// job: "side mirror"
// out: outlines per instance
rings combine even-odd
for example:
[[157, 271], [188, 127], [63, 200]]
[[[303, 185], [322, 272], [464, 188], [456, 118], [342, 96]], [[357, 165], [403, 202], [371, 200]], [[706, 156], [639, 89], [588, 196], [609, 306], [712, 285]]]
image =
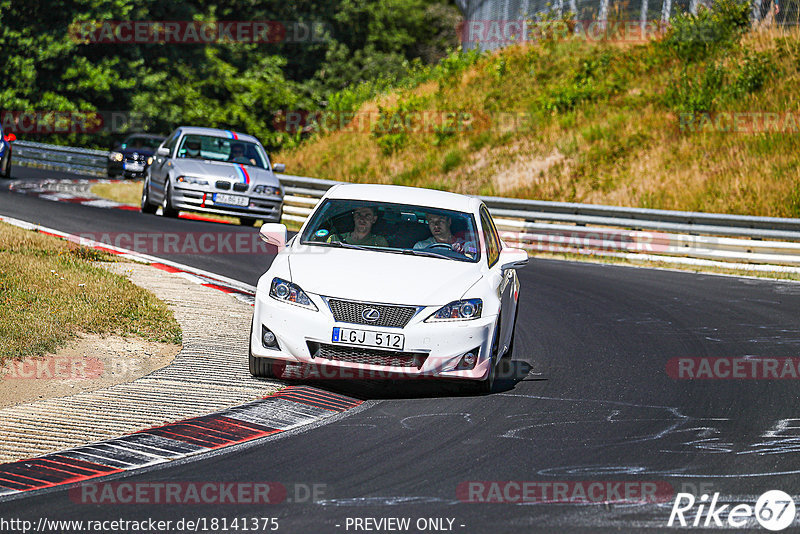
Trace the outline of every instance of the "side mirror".
[[285, 172], [285, 164], [281, 163], [274, 163], [272, 167], [274, 172], [278, 173], [282, 173]]
[[15, 134], [14, 133], [10, 133], [4, 137], [7, 142], [12, 142], [16, 141], [17, 138]]
[[170, 150], [166, 147], [159, 147], [157, 150], [157, 155], [165, 157], [169, 157], [170, 153]]
[[502, 270], [511, 269], [517, 269], [525, 266], [528, 262], [528, 255], [526, 251], [522, 249], [508, 247], [501, 250], [499, 260]]
[[284, 224], [278, 223], [264, 223], [260, 229], [260, 238], [268, 244], [276, 246], [279, 252], [286, 246], [287, 236], [287, 228]]

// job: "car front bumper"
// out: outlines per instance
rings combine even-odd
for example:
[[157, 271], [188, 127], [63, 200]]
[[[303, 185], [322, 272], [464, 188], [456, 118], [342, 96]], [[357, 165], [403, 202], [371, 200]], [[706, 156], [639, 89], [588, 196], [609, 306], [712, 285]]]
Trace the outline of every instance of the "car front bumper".
[[[318, 311], [278, 301], [259, 290], [256, 297], [250, 347], [252, 355], [297, 364], [338, 368], [338, 372], [317, 374], [323, 378], [354, 378], [371, 375], [389, 378], [451, 378], [481, 380], [488, 375], [492, 342], [497, 316], [483, 316], [475, 320], [428, 323], [423, 321], [441, 306], [425, 307], [414, 316], [403, 329], [337, 322], [324, 300], [316, 295], [308, 295], [318, 307]], [[332, 333], [335, 326], [346, 328], [404, 335], [403, 353], [375, 348], [366, 349], [353, 345], [332, 343]], [[381, 364], [333, 359], [314, 351], [322, 346], [345, 350], [354, 347], [359, 354], [369, 353], [367, 360], [386, 362]], [[455, 370], [464, 354], [478, 349], [478, 358], [474, 368]], [[278, 350], [263, 347], [261, 337], [262, 325], [274, 333], [278, 344]], [[419, 356], [420, 365], [395, 365], [397, 354]]]
[[257, 197], [245, 193], [227, 192], [223, 193], [249, 197], [248, 206], [219, 205], [214, 203], [213, 198], [214, 193], [221, 193], [217, 191], [210, 191], [174, 186], [171, 200], [173, 207], [179, 210], [187, 210], [239, 217], [246, 217], [263, 220], [267, 222], [280, 222], [282, 211], [283, 197]]

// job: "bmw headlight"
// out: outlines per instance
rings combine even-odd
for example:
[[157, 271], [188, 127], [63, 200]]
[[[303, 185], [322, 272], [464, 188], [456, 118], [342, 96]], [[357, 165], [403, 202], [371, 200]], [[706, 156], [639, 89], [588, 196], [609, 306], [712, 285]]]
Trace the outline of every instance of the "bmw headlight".
[[202, 186], [208, 185], [208, 181], [206, 180], [188, 176], [179, 176], [176, 180], [177, 182], [182, 183], [194, 185], [204, 185]]
[[277, 300], [304, 307], [318, 311], [318, 309], [303, 290], [297, 285], [282, 279], [275, 277], [272, 282], [269, 293], [271, 297]]
[[123, 160], [123, 155], [121, 152], [111, 151], [108, 157], [111, 161], [120, 162]]
[[258, 185], [252, 190], [256, 194], [263, 194], [273, 196], [279, 196], [281, 193], [280, 188], [266, 185]]
[[482, 299], [466, 299], [452, 302], [441, 308], [427, 319], [426, 322], [447, 321], [470, 320], [481, 317], [482, 305]]

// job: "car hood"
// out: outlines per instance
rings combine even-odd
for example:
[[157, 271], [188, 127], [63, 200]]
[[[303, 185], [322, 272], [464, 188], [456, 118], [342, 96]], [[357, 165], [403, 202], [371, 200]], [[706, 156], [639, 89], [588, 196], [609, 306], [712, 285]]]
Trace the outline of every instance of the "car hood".
[[380, 303], [401, 304], [420, 306], [444, 305], [460, 298], [481, 276], [479, 264], [459, 261], [408, 255], [317, 246], [301, 246], [289, 253], [288, 262], [292, 281], [308, 292], [326, 296]]
[[172, 165], [177, 175], [185, 174], [190, 176], [212, 180], [226, 180], [234, 183], [243, 181], [243, 170], [249, 177], [249, 182], [279, 187], [279, 181], [272, 172], [258, 167], [224, 162], [219, 162], [204, 160], [182, 159], [172, 159]]

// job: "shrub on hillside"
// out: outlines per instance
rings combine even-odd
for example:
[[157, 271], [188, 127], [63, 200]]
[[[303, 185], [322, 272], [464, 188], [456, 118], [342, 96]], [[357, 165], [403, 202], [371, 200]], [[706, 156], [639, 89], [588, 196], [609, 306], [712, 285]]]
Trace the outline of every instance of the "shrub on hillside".
[[701, 7], [695, 15], [688, 13], [678, 13], [671, 19], [669, 29], [661, 42], [661, 46], [667, 51], [675, 55], [680, 59], [686, 61], [695, 61], [703, 59], [718, 50], [732, 45], [746, 31], [750, 24], [750, 4], [745, 0], [715, 0], [709, 9]]

